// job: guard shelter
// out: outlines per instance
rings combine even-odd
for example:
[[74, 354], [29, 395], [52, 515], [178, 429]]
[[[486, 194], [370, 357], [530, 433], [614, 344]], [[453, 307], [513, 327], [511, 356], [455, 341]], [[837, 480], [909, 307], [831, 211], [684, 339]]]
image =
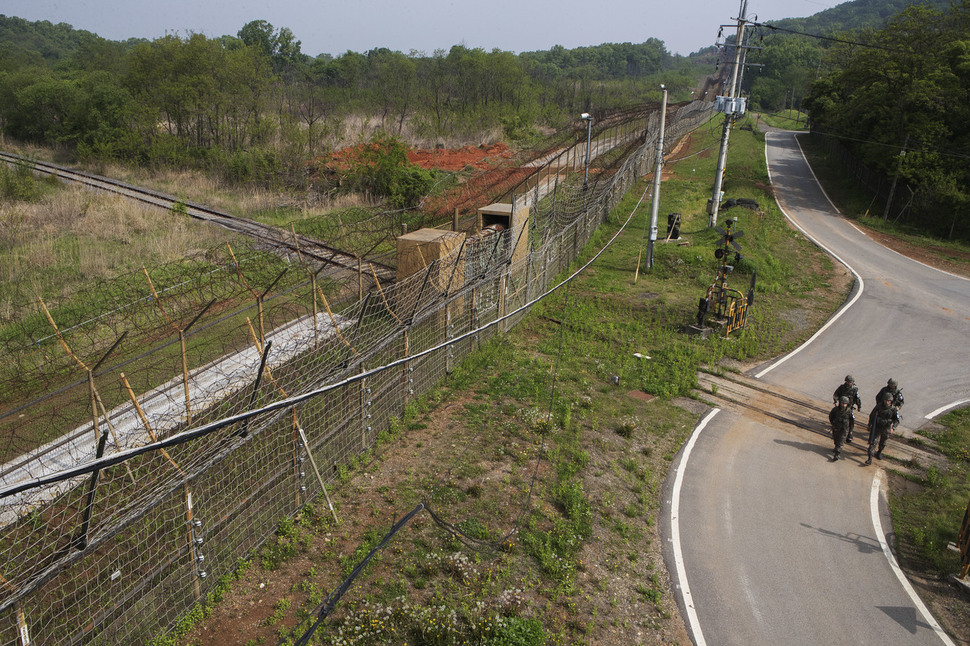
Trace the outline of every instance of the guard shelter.
[[506, 236], [506, 240], [504, 244], [505, 257], [511, 256], [511, 260], [515, 262], [527, 256], [529, 245], [528, 232], [525, 231], [529, 218], [529, 206], [523, 206], [513, 210], [513, 205], [506, 203], [495, 203], [478, 209], [478, 229], [482, 230], [491, 227]]

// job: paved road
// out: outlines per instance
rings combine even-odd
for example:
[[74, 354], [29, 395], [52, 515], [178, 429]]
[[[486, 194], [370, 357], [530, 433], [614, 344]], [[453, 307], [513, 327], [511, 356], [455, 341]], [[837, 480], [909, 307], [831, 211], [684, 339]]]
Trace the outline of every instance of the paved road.
[[[885, 504], [885, 475], [878, 462], [865, 468], [862, 448], [849, 449], [849, 459], [831, 463], [831, 440], [817, 431], [819, 411], [793, 405], [787, 423], [744, 409], [716, 411], [702, 423], [679, 456], [666, 486], [669, 514], [666, 520], [668, 566], [681, 592], [681, 607], [696, 644], [933, 644], [950, 643], [902, 576], [887, 546], [892, 532]], [[898, 379], [905, 393], [904, 424], [909, 433], [926, 422], [926, 415], [970, 398], [970, 343], [970, 281], [928, 268], [881, 247], [840, 217], [817, 185], [791, 133], [770, 133], [766, 153], [778, 202], [795, 225], [847, 264], [856, 276], [856, 285], [846, 305], [813, 340], [779, 361], [752, 370], [750, 374], [775, 391], [827, 409], [833, 389], [851, 372], [860, 386], [864, 417], [874, 403], [875, 392], [892, 376]]]

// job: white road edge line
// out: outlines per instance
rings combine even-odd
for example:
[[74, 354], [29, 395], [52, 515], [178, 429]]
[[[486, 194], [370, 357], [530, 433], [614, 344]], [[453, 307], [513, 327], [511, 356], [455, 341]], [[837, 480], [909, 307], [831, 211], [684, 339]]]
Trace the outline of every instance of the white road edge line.
[[873, 527], [882, 550], [897, 578], [917, 609], [944, 644], [948, 646], [956, 646], [946, 633], [933, 617], [921, 600], [899, 566], [885, 539], [878, 508], [880, 491], [882, 487], [884, 470], [878, 469], [873, 479], [870, 494], [870, 509]]
[[925, 415], [925, 419], [930, 420], [943, 413], [949, 410], [960, 406], [964, 404], [970, 403], [970, 399], [964, 399], [943, 406]]
[[[934, 267], [905, 255], [881, 243], [875, 242], [889, 251], [905, 259], [913, 262], [926, 268], [940, 272], [951, 277], [963, 280], [970, 280], [970, 278], [958, 275], [937, 267]], [[809, 170], [822, 192], [834, 210], [841, 215], [841, 212], [829, 196], [820, 182], [809, 164]], [[861, 234], [871, 239], [870, 235], [864, 231], [852, 221], [848, 221], [848, 224]], [[796, 137], [795, 141], [804, 157], [804, 151]], [[766, 147], [767, 145], [767, 135], [766, 137]]]
[[690, 438], [684, 447], [684, 451], [673, 485], [671, 501], [671, 537], [678, 580], [690, 630], [694, 638], [694, 646], [707, 646], [694, 605], [687, 578], [680, 539], [679, 516], [679, 509], [680, 495], [687, 464], [696, 440], [707, 424], [721, 410], [714, 407], [700, 422], [695, 428]]
[[[776, 204], [787, 220], [806, 237], [844, 266], [852, 273], [859, 285], [859, 289], [853, 298], [839, 309], [820, 329], [802, 344], [761, 371], [753, 376], [759, 380], [766, 374], [803, 350], [840, 318], [861, 296], [865, 287], [862, 277], [852, 266], [810, 235], [792, 219], [776, 198]], [[769, 184], [773, 183], [767, 156], [768, 148], [768, 137], [766, 136], [765, 153], [766, 167], [769, 178]], [[838, 214], [837, 209], [822, 189], [823, 194]], [[809, 170], [814, 175], [809, 164]]]

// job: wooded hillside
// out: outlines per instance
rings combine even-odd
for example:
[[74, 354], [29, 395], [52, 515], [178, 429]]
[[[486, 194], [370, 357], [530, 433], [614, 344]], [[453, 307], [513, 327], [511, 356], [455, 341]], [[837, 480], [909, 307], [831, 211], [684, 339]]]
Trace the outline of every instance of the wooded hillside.
[[521, 54], [456, 46], [429, 56], [377, 48], [364, 53], [347, 52], [339, 56], [307, 57], [291, 30], [260, 21], [248, 22], [235, 36], [171, 35], [151, 41], [112, 42], [63, 24], [37, 23], [0, 16], [0, 127], [6, 135], [26, 142], [65, 147], [79, 158], [153, 165], [184, 165], [215, 171], [234, 181], [299, 184], [305, 162], [336, 147], [360, 141], [376, 129], [427, 145], [483, 142], [490, 139], [519, 140], [578, 119], [578, 114], [656, 99], [662, 82], [684, 99], [708, 69], [693, 68], [687, 59], [669, 54], [661, 40]]

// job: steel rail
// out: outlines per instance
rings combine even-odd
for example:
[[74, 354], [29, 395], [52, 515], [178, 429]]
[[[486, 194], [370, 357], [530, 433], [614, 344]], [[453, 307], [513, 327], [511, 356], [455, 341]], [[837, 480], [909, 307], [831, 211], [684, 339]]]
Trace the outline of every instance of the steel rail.
[[[186, 214], [192, 218], [220, 226], [229, 230], [266, 243], [275, 248], [283, 248], [291, 252], [298, 252], [321, 263], [357, 272], [361, 259], [355, 255], [335, 248], [309, 237], [298, 235], [294, 238], [292, 234], [272, 226], [244, 218], [196, 203], [183, 200], [161, 192], [132, 185], [124, 182], [51, 163], [29, 159], [12, 153], [0, 152], [0, 160], [10, 164], [25, 165], [37, 172], [96, 189], [116, 194], [167, 210], [173, 210], [179, 205], [184, 205]], [[383, 281], [396, 279], [396, 270], [387, 264], [369, 260]]]

